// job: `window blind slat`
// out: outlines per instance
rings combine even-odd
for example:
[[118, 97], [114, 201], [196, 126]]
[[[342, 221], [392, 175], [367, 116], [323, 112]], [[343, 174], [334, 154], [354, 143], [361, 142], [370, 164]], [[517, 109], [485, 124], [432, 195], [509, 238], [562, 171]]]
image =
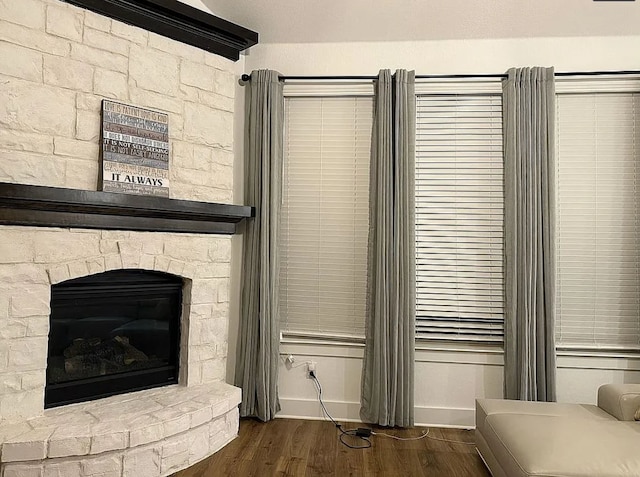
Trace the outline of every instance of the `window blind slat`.
[[501, 343], [503, 335], [503, 170], [502, 147], [502, 108], [500, 95], [426, 95], [417, 97], [416, 160], [416, 337], [434, 340], [461, 340], [475, 342]]

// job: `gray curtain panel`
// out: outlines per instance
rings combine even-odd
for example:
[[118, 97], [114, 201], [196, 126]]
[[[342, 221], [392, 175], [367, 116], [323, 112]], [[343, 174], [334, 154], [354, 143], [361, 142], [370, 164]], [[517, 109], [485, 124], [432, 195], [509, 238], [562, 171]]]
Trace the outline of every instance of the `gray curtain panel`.
[[269, 421], [280, 409], [277, 387], [279, 356], [278, 269], [278, 236], [280, 217], [282, 172], [284, 104], [282, 83], [275, 71], [261, 70], [252, 72], [250, 81], [246, 86], [245, 169], [245, 191], [244, 204], [256, 207], [256, 217], [248, 220], [244, 234], [242, 287], [235, 384], [242, 388], [242, 401], [240, 405], [240, 415], [256, 417], [263, 421]]
[[366, 340], [362, 375], [361, 418], [366, 422], [387, 426], [410, 427], [414, 422], [415, 289], [414, 189], [415, 137], [415, 73], [399, 69], [392, 79], [390, 70], [382, 70], [376, 83], [374, 120], [371, 157], [370, 182], [370, 209]]
[[556, 401], [556, 364], [554, 330], [555, 314], [555, 275], [554, 228], [555, 188], [554, 184], [555, 162], [555, 92], [553, 68], [511, 68], [503, 85], [503, 95], [505, 166], [504, 170], [505, 204], [505, 289], [504, 394], [509, 399], [544, 401]]

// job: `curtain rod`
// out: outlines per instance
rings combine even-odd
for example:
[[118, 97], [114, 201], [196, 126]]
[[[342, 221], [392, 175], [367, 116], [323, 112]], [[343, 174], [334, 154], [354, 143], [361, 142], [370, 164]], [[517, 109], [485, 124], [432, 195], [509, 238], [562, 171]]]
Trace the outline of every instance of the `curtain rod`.
[[[379, 76], [355, 76], [351, 75], [341, 76], [290, 76], [280, 75], [279, 78], [284, 81], [308, 81], [319, 80], [323, 81], [344, 80], [363, 80], [372, 81], [376, 80]], [[507, 74], [450, 74], [448, 75], [416, 75], [415, 79], [452, 79], [475, 78], [498, 78], [503, 79], [507, 78]], [[628, 75], [635, 74], [640, 75], [640, 70], [621, 70], [619, 71], [571, 72], [559, 72], [555, 73], [555, 77], [576, 76], [620, 75]], [[244, 73], [240, 78], [244, 82], [250, 81], [250, 75]]]

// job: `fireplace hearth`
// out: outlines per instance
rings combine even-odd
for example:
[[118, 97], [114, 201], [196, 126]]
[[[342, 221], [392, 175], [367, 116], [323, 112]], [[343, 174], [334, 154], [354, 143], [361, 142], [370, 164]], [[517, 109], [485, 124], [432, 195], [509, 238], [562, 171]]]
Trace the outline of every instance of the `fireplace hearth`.
[[183, 282], [181, 278], [167, 273], [134, 269], [125, 269], [106, 272], [66, 281], [52, 286], [50, 326], [45, 395], [45, 408], [95, 399], [123, 393], [178, 383], [178, 371]]

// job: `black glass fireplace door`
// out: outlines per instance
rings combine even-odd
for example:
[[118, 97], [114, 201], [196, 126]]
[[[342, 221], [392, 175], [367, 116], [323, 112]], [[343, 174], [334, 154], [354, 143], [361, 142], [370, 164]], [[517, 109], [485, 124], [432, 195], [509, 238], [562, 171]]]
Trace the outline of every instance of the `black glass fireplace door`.
[[45, 394], [45, 408], [99, 398], [121, 393], [178, 383], [178, 372], [182, 291], [182, 280], [172, 275], [140, 270], [118, 270], [67, 281], [52, 287], [47, 379]]

